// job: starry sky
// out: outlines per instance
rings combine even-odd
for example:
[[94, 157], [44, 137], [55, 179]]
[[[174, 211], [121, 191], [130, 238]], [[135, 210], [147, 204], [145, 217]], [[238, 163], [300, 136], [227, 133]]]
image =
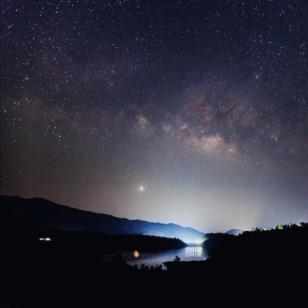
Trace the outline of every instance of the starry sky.
[[78, 0], [47, 1], [19, 0], [1, 0], [1, 193], [29, 197], [38, 196], [78, 208], [125, 217], [177, 223], [198, 228], [204, 231], [224, 231], [231, 228], [247, 229], [308, 220], [308, 2], [304, 0], [242, 0], [166, 1], [116, 0], [112, 1]]

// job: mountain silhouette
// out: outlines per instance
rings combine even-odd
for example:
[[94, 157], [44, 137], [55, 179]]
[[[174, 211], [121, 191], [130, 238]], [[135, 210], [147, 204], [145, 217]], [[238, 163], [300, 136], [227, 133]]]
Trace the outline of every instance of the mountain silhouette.
[[46, 199], [38, 198], [25, 199], [20, 197], [6, 196], [0, 196], [0, 222], [2, 226], [10, 224], [27, 225], [60, 230], [73, 231], [90, 231], [101, 232], [107, 234], [135, 234], [159, 236], [173, 238], [177, 238], [187, 243], [193, 243], [200, 242], [204, 237], [203, 233], [195, 229], [171, 223], [167, 224], [152, 222], [141, 220], [133, 220], [115, 217], [111, 215], [91, 212], [77, 209], [62, 205], [57, 204]]
[[225, 233], [229, 235], [232, 235], [237, 236], [241, 234], [242, 232], [243, 234], [243, 230], [239, 229], [231, 229], [226, 232]]

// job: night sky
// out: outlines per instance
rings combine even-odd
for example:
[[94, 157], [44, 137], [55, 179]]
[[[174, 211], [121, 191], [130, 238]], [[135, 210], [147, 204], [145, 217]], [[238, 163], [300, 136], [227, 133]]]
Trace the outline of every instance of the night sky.
[[125, 217], [178, 223], [209, 231], [226, 230], [230, 228], [247, 229], [308, 220], [308, 0], [299, 0], [151, 1], [85, 1], [1, 0], [1, 194], [42, 197], [78, 208]]

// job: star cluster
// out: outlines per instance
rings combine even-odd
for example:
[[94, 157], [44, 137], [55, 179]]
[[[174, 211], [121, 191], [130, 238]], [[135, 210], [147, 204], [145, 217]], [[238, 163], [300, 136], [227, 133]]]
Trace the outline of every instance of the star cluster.
[[2, 0], [1, 41], [1, 193], [27, 196], [40, 196], [81, 208], [122, 216], [180, 223], [197, 227], [204, 230], [222, 230], [232, 227], [247, 228], [308, 219], [308, 16], [308, 3], [303, 0], [285, 0], [147, 1], [129, 0], [99, 1], [92, 0], [22, 1]]

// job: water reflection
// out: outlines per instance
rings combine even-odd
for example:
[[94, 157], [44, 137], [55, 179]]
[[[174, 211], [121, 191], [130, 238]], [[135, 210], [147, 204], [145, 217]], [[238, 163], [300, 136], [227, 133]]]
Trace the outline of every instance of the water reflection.
[[147, 266], [154, 266], [161, 265], [165, 262], [174, 260], [176, 256], [180, 257], [181, 261], [199, 261], [207, 259], [207, 254], [202, 246], [189, 246], [184, 248], [180, 249], [167, 250], [159, 252], [151, 253], [144, 253], [140, 252], [138, 258], [133, 258], [131, 254], [126, 256], [125, 257], [129, 264], [134, 265], [141, 266], [139, 265], [144, 264]]

